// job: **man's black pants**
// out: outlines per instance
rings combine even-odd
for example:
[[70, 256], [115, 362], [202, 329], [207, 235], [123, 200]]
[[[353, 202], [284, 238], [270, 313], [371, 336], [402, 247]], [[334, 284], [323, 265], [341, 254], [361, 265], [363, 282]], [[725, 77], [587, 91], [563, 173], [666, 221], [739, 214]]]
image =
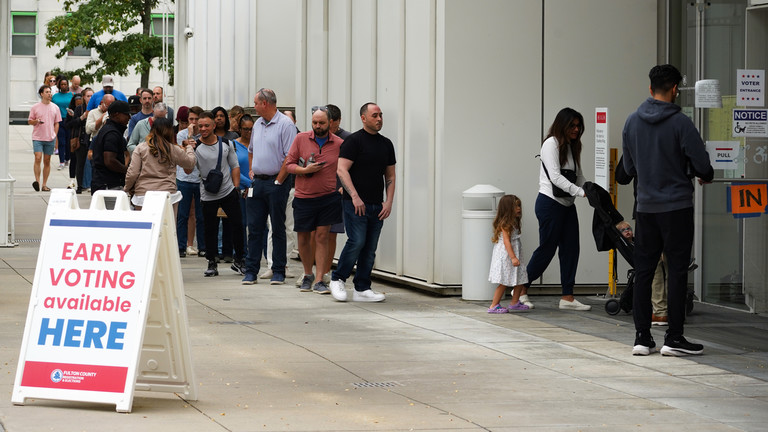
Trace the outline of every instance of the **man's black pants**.
[[232, 227], [233, 240], [235, 253], [235, 259], [240, 260], [244, 259], [244, 241], [242, 215], [240, 207], [240, 199], [238, 189], [233, 189], [228, 195], [220, 199], [211, 201], [202, 201], [205, 243], [206, 245], [206, 257], [209, 261], [215, 259], [218, 254], [218, 225], [219, 219], [216, 214], [220, 206], [226, 214]]
[[694, 234], [693, 207], [662, 213], [649, 213], [637, 212], [636, 222], [634, 259], [635, 273], [635, 285], [633, 299], [633, 313], [636, 330], [640, 332], [650, 332], [652, 308], [651, 301], [651, 286], [655, 270], [662, 252], [666, 254], [668, 283], [668, 319], [669, 327], [666, 338], [682, 336], [685, 316], [685, 305], [687, 289], [687, 279]]

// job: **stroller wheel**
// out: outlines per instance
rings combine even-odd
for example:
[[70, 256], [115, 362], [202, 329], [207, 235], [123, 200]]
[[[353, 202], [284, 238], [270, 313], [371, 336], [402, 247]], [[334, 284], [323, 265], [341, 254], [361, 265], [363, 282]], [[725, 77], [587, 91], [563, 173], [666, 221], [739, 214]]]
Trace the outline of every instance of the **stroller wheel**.
[[618, 301], [614, 299], [613, 299], [606, 301], [605, 307], [605, 311], [610, 315], [617, 315], [620, 311], [621, 310], [620, 305]]

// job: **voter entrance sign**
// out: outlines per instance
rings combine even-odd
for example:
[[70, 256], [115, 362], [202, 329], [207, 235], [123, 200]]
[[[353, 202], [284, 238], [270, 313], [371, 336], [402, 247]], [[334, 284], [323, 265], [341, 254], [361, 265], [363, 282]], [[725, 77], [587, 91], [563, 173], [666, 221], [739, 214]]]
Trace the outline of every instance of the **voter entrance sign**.
[[[147, 192], [143, 211], [130, 211], [127, 196], [121, 191], [100, 191], [95, 194], [89, 209], [79, 209], [73, 190], [56, 189], [52, 193], [45, 221], [12, 399], [14, 404], [24, 404], [26, 398], [51, 399], [115, 404], [118, 412], [131, 411], [134, 389], [180, 393], [187, 399], [197, 399], [191, 364], [186, 308], [175, 234], [175, 222], [168, 192]], [[105, 199], [116, 199], [114, 210], [106, 210]]]

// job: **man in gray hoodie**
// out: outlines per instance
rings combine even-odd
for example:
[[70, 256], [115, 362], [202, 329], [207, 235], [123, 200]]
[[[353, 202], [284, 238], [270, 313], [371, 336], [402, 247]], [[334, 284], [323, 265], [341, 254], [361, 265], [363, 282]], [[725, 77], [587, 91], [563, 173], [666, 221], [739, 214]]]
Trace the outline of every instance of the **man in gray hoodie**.
[[623, 132], [623, 151], [624, 167], [627, 173], [637, 177], [637, 214], [634, 257], [635, 281], [633, 309], [636, 332], [633, 355], [647, 355], [657, 350], [651, 334], [651, 283], [661, 252], [666, 254], [668, 270], [668, 319], [669, 325], [661, 355], [679, 356], [703, 353], [703, 345], [689, 342], [683, 336], [688, 268], [694, 236], [693, 201], [694, 187], [691, 180], [693, 176], [699, 177], [699, 183], [710, 182], [714, 175], [704, 144], [693, 123], [674, 102], [678, 94], [678, 85], [682, 79], [680, 72], [673, 65], [660, 65], [652, 68], [649, 74], [651, 95], [626, 121]]

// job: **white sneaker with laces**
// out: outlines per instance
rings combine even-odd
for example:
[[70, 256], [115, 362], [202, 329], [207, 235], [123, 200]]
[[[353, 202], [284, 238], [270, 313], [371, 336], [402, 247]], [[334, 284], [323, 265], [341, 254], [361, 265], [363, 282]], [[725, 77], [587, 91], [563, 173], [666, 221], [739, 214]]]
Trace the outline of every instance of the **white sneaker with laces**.
[[344, 282], [340, 280], [331, 281], [329, 286], [332, 294], [333, 298], [338, 301], [343, 302], [347, 300], [347, 293]]
[[370, 289], [361, 292], [353, 289], [353, 295], [352, 300], [358, 302], [380, 302], [385, 300], [385, 295], [380, 293], [375, 292]]
[[519, 301], [525, 305], [528, 306], [529, 309], [534, 309], [534, 305], [529, 299], [528, 295], [526, 294], [524, 295], [520, 295], [519, 297]]
[[559, 304], [559, 309], [565, 310], [587, 311], [591, 310], [591, 305], [586, 305], [574, 299], [572, 302], [567, 301], [561, 298]]
[[197, 255], [199, 251], [198, 250], [198, 249], [193, 246], [187, 246], [186, 251], [187, 254], [190, 255]]

